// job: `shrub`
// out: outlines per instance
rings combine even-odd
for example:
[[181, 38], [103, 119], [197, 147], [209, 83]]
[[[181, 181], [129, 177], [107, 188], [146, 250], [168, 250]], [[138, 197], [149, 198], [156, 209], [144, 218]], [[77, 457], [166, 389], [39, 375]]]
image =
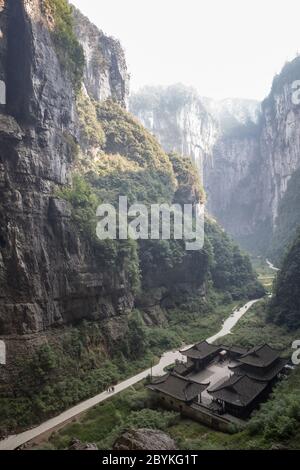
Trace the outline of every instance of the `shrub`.
[[162, 411], [158, 411], [149, 409], [145, 409], [140, 411], [133, 411], [124, 422], [124, 428], [136, 428], [134, 429], [143, 428], [158, 429], [163, 431], [173, 424], [175, 424], [178, 414], [174, 412]]
[[81, 139], [86, 146], [101, 147], [105, 144], [105, 135], [100, 122], [98, 121], [95, 106], [91, 99], [87, 96], [81, 91], [78, 95], [76, 102], [80, 125]]
[[99, 203], [97, 197], [88, 182], [81, 176], [76, 173], [73, 177], [72, 186], [60, 189], [57, 194], [71, 204], [72, 208], [72, 215], [73, 219], [78, 226], [81, 232], [83, 232], [93, 238], [96, 239], [96, 225], [97, 221], [96, 216], [96, 210]]
[[84, 68], [85, 61], [83, 49], [79, 43], [74, 32], [73, 25], [73, 19], [72, 8], [66, 0], [44, 0], [44, 7], [52, 14], [54, 21], [54, 28], [52, 32], [52, 36], [58, 59], [63, 70], [67, 72], [70, 78], [76, 93], [80, 91]]

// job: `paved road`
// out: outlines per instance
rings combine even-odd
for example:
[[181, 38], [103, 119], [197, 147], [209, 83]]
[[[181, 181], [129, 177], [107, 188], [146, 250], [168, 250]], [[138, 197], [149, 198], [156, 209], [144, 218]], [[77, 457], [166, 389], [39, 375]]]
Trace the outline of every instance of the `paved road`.
[[267, 259], [266, 258], [266, 262], [270, 269], [271, 269], [277, 272], [281, 270], [280, 269], [276, 267]]
[[[43, 423], [39, 426], [24, 432], [17, 435], [12, 435], [0, 442], [0, 450], [13, 450], [26, 443], [59, 426], [91, 408], [146, 378], [151, 373], [151, 369], [148, 369], [116, 385], [114, 393], [103, 392], [90, 399], [80, 403], [57, 416]], [[259, 299], [248, 302], [243, 308], [234, 311], [233, 313], [224, 323], [221, 330], [215, 335], [206, 340], [211, 343], [220, 338], [230, 333], [232, 329], [244, 314], [251, 308], [253, 304], [259, 301]], [[158, 364], [152, 368], [152, 372], [154, 376], [160, 376], [164, 374], [164, 369], [168, 366], [172, 365], [177, 360], [183, 361], [187, 359], [178, 351], [170, 351], [163, 354]]]

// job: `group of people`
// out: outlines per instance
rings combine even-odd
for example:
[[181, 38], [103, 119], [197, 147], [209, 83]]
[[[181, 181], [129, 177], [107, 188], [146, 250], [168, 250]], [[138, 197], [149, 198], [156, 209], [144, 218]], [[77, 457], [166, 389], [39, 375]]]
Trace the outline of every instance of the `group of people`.
[[107, 391], [109, 393], [114, 393], [115, 391], [115, 387], [114, 386], [110, 386]]

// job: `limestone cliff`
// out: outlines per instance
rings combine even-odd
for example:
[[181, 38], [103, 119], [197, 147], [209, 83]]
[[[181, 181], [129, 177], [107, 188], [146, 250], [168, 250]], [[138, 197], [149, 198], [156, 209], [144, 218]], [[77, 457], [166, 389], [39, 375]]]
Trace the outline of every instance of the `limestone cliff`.
[[[246, 248], [257, 253], [266, 253], [267, 247], [270, 254], [282, 252], [286, 242], [293, 239], [283, 235], [284, 229], [282, 219], [294, 235], [298, 223], [293, 214], [287, 219], [280, 207], [286, 207], [284, 199], [291, 177], [300, 165], [300, 106], [292, 101], [292, 83], [300, 78], [300, 57], [286, 64], [281, 72], [274, 80], [270, 94], [261, 105], [253, 100], [225, 100], [218, 102], [192, 94], [190, 98], [188, 108], [182, 100], [183, 91], [173, 87], [172, 101], [165, 98], [166, 91], [158, 88], [155, 93], [143, 90], [131, 98], [131, 108], [147, 127], [159, 137], [163, 146], [168, 149], [173, 146], [180, 152], [195, 159], [195, 148], [204, 148], [204, 184], [208, 197], [208, 210], [215, 216], [228, 232]], [[172, 109], [173, 102], [179, 104], [172, 122], [168, 115], [174, 116]], [[181, 144], [187, 141], [193, 141], [193, 148]], [[182, 122], [179, 117], [183, 113], [187, 116]], [[195, 107], [201, 108], [201, 113], [195, 113]], [[192, 123], [198, 123], [193, 129]], [[274, 250], [272, 247], [274, 236]]]
[[253, 210], [252, 203], [252, 196], [245, 194], [237, 199], [241, 206], [236, 208], [237, 193], [247, 186], [252, 191], [247, 179], [259, 155], [259, 144], [257, 138], [257, 127], [260, 114], [259, 103], [252, 100], [240, 100], [236, 99], [217, 101], [207, 98], [201, 98], [197, 92], [182, 85], [175, 85], [167, 88], [157, 87], [147, 87], [130, 97], [130, 108], [146, 127], [157, 136], [165, 150], [175, 150], [183, 155], [190, 157], [197, 165], [202, 174], [207, 197], [207, 209], [225, 226], [227, 230], [239, 239], [251, 232], [255, 223], [255, 215], [249, 218], [249, 211]]
[[94, 25], [77, 9], [74, 8], [75, 30], [76, 36], [83, 48], [85, 56], [84, 83], [86, 89], [89, 96], [97, 101], [101, 101], [110, 98], [115, 99], [125, 107], [127, 103], [129, 90], [129, 77], [124, 52], [118, 40], [107, 36]]
[[[65, 184], [69, 181], [74, 158], [74, 141], [78, 133], [76, 124], [75, 97], [68, 75], [63, 72], [54, 49], [49, 29], [41, 10], [41, 4], [38, 0], [4, 2], [0, 18], [7, 33], [6, 49], [1, 53], [7, 64], [5, 71], [7, 87], [7, 101], [1, 117], [1, 154], [0, 158], [1, 216], [1, 262], [0, 331], [1, 335], [31, 333], [44, 330], [51, 326], [88, 316], [92, 318], [104, 318], [130, 307], [132, 303], [130, 296], [124, 294], [124, 280], [121, 273], [119, 279], [110, 280], [95, 264], [92, 250], [70, 224], [70, 211], [66, 204], [55, 196], [56, 186]], [[116, 82], [110, 89], [117, 94], [122, 85]], [[119, 100], [124, 101], [126, 95], [121, 95]]]
[[[218, 201], [212, 201], [213, 212], [218, 215], [225, 228], [247, 248], [255, 252], [264, 253], [269, 252], [270, 256], [274, 256], [278, 259], [283, 252], [287, 242], [292, 240], [296, 228], [300, 223], [300, 219], [296, 220], [294, 215], [297, 211], [297, 206], [291, 202], [297, 197], [296, 186], [291, 178], [300, 166], [300, 106], [292, 100], [293, 90], [292, 83], [300, 78], [300, 58], [298, 57], [293, 61], [286, 64], [280, 74], [275, 77], [269, 96], [262, 102], [260, 116], [256, 123], [251, 121], [237, 127], [219, 153], [219, 141], [213, 151], [214, 170], [208, 174], [208, 180], [212, 180], [217, 192], [213, 191], [212, 198], [216, 198], [223, 174], [218, 176], [218, 171], [225, 171], [225, 178], [233, 162], [235, 166], [233, 177], [235, 185], [222, 191]], [[287, 194], [290, 182], [294, 189]], [[225, 197], [226, 204], [223, 208], [222, 203]], [[288, 196], [290, 204], [284, 202]], [[287, 234], [291, 230], [291, 237]]]
[[136, 115], [146, 128], [150, 130], [158, 139], [165, 150], [178, 152], [184, 156], [190, 157], [199, 169], [201, 171], [203, 164], [211, 155], [211, 149], [216, 139], [217, 133], [217, 123], [207, 111], [197, 93], [192, 89], [179, 84], [167, 88], [159, 87], [146, 87], [139, 92], [131, 96], [130, 101], [130, 110]]

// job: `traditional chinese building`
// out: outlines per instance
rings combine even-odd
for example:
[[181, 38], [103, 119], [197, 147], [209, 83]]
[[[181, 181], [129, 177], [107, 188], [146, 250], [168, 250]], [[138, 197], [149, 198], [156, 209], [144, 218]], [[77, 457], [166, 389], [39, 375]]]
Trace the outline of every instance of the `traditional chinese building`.
[[195, 371], [199, 371], [206, 367], [223, 349], [221, 346], [217, 346], [204, 341], [196, 344], [194, 346], [184, 351], [180, 351], [182, 355], [187, 357], [187, 364], [192, 367]]
[[238, 364], [230, 368], [237, 376], [245, 375], [256, 380], [271, 382], [272, 383], [285, 366], [287, 361], [281, 358], [278, 351], [272, 348], [266, 344], [253, 348], [248, 351], [237, 359]]
[[190, 404], [194, 402], [201, 403], [201, 394], [209, 385], [209, 383], [202, 384], [181, 376], [173, 372], [171, 372], [149, 384], [147, 388], [156, 393], [161, 402], [168, 407], [176, 410], [181, 411], [183, 404]]
[[171, 373], [157, 379], [147, 386], [157, 397], [162, 405], [180, 412], [184, 415], [220, 430], [228, 428], [228, 423], [235, 420], [242, 420], [248, 417], [255, 408], [267, 398], [276, 380], [284, 370], [287, 361], [281, 358], [278, 351], [266, 344], [255, 347], [247, 351], [237, 346], [217, 346], [203, 341], [180, 353], [187, 358], [187, 362], [176, 365]]
[[223, 413], [228, 413], [237, 417], [244, 418], [248, 416], [267, 395], [268, 382], [258, 381], [248, 377], [247, 375], [243, 375], [239, 376], [234, 374], [233, 376], [212, 388], [213, 389], [208, 389], [208, 393], [212, 396], [214, 401], [221, 406]]

